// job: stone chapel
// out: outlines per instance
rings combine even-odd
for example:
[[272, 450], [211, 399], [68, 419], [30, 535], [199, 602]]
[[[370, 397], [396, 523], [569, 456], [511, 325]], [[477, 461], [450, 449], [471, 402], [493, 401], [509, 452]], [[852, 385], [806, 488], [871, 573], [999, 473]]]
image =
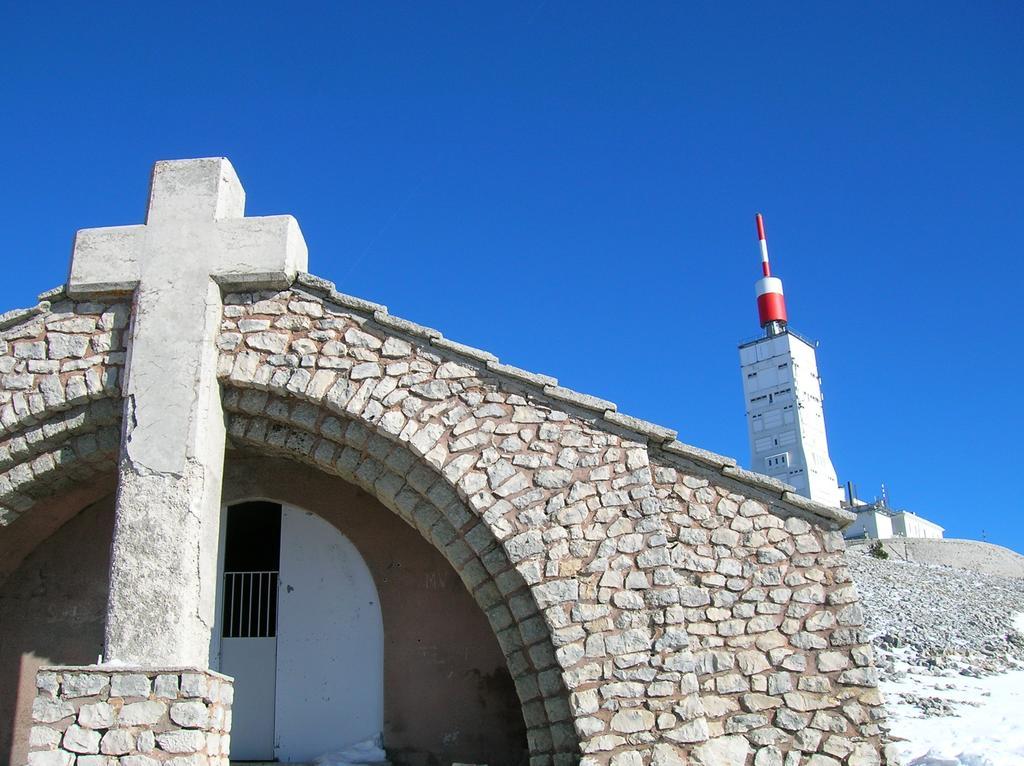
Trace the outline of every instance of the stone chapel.
[[510, 366], [308, 273], [306, 245], [292, 216], [245, 217], [243, 188], [227, 159], [157, 162], [144, 223], [78, 231], [66, 284], [40, 295], [37, 306], [0, 315], [0, 763], [27, 766], [226, 766], [230, 760], [302, 763], [366, 740], [378, 742], [394, 766], [602, 766], [872, 766], [883, 763], [883, 708], [857, 593], [846, 566], [842, 531], [853, 515], [806, 500], [782, 482], [741, 469], [733, 460], [679, 442], [672, 430], [618, 412], [615, 404], [562, 387], [551, 377]]

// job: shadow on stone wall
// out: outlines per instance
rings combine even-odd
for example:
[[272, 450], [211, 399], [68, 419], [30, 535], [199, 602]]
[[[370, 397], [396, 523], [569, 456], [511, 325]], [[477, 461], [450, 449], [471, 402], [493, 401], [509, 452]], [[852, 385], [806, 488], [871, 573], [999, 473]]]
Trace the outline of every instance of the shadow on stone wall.
[[113, 496], [95, 503], [73, 517], [31, 552], [12, 575], [0, 587], [0, 625], [3, 631], [0, 646], [0, 765], [22, 766], [25, 762], [36, 671], [42, 664], [93, 664], [102, 650], [110, 549], [113, 524]]

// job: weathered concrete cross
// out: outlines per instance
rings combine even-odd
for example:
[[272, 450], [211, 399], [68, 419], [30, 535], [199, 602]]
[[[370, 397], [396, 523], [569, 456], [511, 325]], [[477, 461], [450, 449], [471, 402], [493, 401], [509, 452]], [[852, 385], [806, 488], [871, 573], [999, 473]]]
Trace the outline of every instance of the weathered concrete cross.
[[307, 249], [296, 220], [290, 216], [244, 218], [244, 191], [229, 161], [220, 158], [157, 162], [153, 171], [146, 225], [81, 230], [76, 236], [67, 290], [73, 298], [133, 291], [128, 363], [123, 391], [125, 404], [105, 642], [105, 659], [145, 665], [207, 665], [215, 607], [221, 484], [225, 436], [216, 371], [216, 338], [222, 315], [221, 288], [282, 288], [307, 268]]

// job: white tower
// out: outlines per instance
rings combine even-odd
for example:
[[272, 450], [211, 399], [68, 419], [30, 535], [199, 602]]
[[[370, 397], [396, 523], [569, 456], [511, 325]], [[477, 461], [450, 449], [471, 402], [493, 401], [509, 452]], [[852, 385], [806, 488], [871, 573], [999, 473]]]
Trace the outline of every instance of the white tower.
[[794, 486], [798, 492], [818, 502], [838, 507], [843, 497], [828, 451], [824, 419], [822, 395], [816, 361], [815, 344], [788, 330], [781, 279], [771, 276], [762, 216], [757, 214], [756, 219], [762, 257], [763, 277], [756, 284], [760, 323], [765, 332], [765, 337], [739, 345], [739, 350], [747, 417], [752, 470], [769, 475]]

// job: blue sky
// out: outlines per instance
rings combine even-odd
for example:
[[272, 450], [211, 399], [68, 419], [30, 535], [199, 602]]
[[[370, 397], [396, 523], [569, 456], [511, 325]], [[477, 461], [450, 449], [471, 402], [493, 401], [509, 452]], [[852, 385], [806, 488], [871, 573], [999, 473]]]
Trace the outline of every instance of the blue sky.
[[765, 213], [775, 272], [784, 278], [792, 327], [819, 341], [831, 451], [840, 475], [870, 497], [884, 480], [893, 502], [942, 523], [950, 536], [987, 539], [1024, 551], [1020, 470], [1022, 232], [1024, 199], [1024, 13], [1019, 3], [862, 3], [856, 4], [566, 3], [543, 0], [519, 3], [209, 3], [190, 12], [172, 4], [79, 4], [78, 9], [23, 3], [7, 11], [0, 33], [3, 267], [0, 310], [32, 304], [36, 293], [63, 281], [75, 229], [142, 221], [149, 168], [156, 159], [219, 155], [230, 157], [247, 189], [249, 214], [293, 213], [310, 245], [310, 270], [456, 340], [487, 348], [509, 363], [558, 376], [563, 384], [619, 402], [620, 410], [677, 428], [683, 441], [748, 460], [736, 344], [759, 333], [753, 291], [759, 265], [752, 213]]

